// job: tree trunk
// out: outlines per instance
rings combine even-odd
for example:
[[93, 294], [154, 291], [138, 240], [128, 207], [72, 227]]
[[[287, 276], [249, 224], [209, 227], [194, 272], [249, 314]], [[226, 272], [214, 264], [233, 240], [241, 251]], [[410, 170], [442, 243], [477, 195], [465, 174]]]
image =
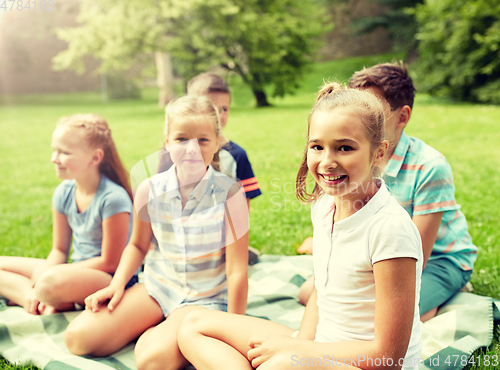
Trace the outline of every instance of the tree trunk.
[[272, 105], [268, 102], [266, 94], [262, 89], [252, 89], [252, 91], [256, 99], [257, 105], [255, 106], [260, 107], [264, 107]]
[[155, 58], [157, 73], [157, 85], [159, 89], [159, 99], [158, 101], [159, 107], [163, 108], [170, 100], [174, 99], [173, 86], [173, 72], [170, 54], [161, 52], [155, 52]]

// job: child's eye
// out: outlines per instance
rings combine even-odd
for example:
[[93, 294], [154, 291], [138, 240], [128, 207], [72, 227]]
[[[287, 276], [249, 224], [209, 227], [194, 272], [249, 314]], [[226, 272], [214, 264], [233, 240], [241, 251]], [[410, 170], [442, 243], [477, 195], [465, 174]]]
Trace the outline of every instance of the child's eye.
[[178, 137], [180, 138], [177, 138], [174, 140], [180, 143], [184, 143], [188, 141], [187, 140], [186, 138]]
[[200, 143], [204, 143], [208, 142], [208, 139], [204, 138], [200, 138], [199, 141]]
[[347, 145], [344, 145], [340, 147], [339, 150], [342, 151], [346, 152], [349, 151], [353, 150], [353, 148], [352, 147]]
[[309, 148], [315, 151], [319, 151], [323, 149], [323, 147], [319, 145], [313, 145]]

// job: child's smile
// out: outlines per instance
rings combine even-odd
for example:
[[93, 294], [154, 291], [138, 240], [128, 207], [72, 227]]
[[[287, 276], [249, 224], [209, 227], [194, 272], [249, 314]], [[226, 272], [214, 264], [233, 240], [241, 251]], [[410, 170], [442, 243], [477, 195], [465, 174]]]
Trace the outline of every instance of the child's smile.
[[366, 199], [373, 177], [373, 156], [370, 143], [363, 125], [355, 115], [345, 109], [335, 109], [337, 110], [315, 112], [311, 118], [307, 156], [308, 167], [314, 179], [325, 193], [334, 196], [342, 197], [346, 200], [353, 201], [360, 199]]
[[343, 181], [348, 177], [345, 175], [340, 175], [338, 176], [326, 174], [321, 174], [319, 175], [323, 178], [324, 182], [330, 184], [331, 186], [340, 184]]

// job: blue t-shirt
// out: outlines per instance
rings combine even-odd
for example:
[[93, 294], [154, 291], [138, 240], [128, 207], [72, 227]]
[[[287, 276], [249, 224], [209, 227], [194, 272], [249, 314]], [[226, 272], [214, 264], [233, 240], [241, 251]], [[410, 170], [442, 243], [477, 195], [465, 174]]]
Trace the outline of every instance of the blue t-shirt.
[[248, 157], [244, 149], [232, 141], [230, 141], [224, 145], [219, 152], [220, 162], [220, 171], [225, 174], [241, 182], [247, 198], [252, 199], [262, 194], [260, 188], [260, 186], [254, 174]]
[[84, 212], [80, 213], [77, 207], [75, 196], [76, 185], [74, 180], [65, 180], [58, 186], [54, 192], [52, 202], [54, 208], [60, 213], [66, 216], [73, 235], [73, 252], [71, 256], [72, 262], [77, 262], [100, 256], [101, 255], [102, 233], [102, 224], [104, 220], [116, 214], [124, 212], [129, 213], [130, 217], [128, 237], [130, 237], [133, 219], [132, 212], [132, 202], [126, 190], [122, 187], [101, 174], [100, 182], [94, 198], [88, 207]]

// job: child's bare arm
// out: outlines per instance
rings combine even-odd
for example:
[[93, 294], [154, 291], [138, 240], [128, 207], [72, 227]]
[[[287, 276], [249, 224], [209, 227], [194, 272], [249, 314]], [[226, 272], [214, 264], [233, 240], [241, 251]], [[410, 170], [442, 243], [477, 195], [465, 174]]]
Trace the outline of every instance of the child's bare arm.
[[60, 213], [54, 208], [52, 208], [53, 222], [53, 237], [52, 248], [44, 264], [38, 268], [34, 270], [31, 279], [34, 285], [43, 272], [50, 267], [59, 264], [66, 263], [67, 261], [71, 244], [72, 232], [65, 215]]
[[416, 226], [419, 231], [422, 240], [423, 258], [423, 264], [422, 268], [424, 268], [432, 252], [437, 236], [438, 231], [441, 224], [442, 217], [444, 212], [439, 212], [422, 215], [415, 215], [412, 219]]
[[310, 340], [314, 340], [316, 332], [316, 328], [318, 323], [319, 318], [318, 314], [317, 297], [317, 291], [314, 287], [306, 307], [297, 338], [300, 339]]
[[241, 188], [234, 192], [232, 196], [228, 197], [226, 204], [225, 226], [226, 234], [226, 273], [228, 284], [228, 312], [231, 313], [245, 314], [246, 310], [248, 289], [248, 216], [247, 200]]
[[149, 249], [152, 236], [151, 224], [137, 214], [147, 203], [149, 192], [149, 186], [146, 180], [139, 187], [136, 193], [136, 198], [134, 202], [134, 217], [132, 234], [128, 245], [125, 247], [115, 274], [109, 286], [89, 296], [85, 300], [86, 308], [98, 312], [100, 303], [109, 299], [108, 309], [111, 311], [117, 306], [123, 296], [124, 290], [127, 283], [142, 263]]

